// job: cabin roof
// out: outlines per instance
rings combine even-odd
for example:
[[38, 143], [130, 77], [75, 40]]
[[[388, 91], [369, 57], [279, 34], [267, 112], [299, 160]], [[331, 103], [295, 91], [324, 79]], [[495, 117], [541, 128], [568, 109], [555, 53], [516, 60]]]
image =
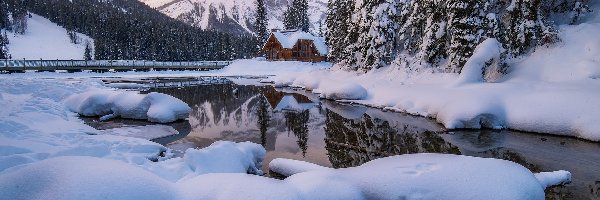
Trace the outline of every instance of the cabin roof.
[[316, 48], [320, 55], [325, 56], [328, 54], [328, 49], [326, 45], [323, 37], [316, 37], [309, 33], [298, 30], [294, 30], [296, 31], [279, 31], [271, 33], [275, 36], [275, 37], [281, 44], [283, 48], [292, 49], [299, 39], [300, 40], [312, 40]]

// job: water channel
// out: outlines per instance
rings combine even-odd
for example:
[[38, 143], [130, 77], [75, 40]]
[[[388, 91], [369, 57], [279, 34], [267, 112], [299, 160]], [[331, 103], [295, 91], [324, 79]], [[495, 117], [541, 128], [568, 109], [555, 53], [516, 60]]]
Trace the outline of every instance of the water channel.
[[[547, 199], [600, 199], [600, 144], [574, 138], [504, 130], [446, 130], [434, 120], [400, 113], [387, 112], [377, 109], [322, 100], [311, 94], [300, 90], [278, 89], [268, 86], [225, 84], [154, 88], [142, 92], [159, 92], [172, 95], [188, 103], [193, 110], [188, 120], [169, 124], [181, 134], [152, 140], [175, 150], [180, 155], [186, 148], [203, 148], [218, 140], [237, 141], [235, 142], [249, 141], [263, 145], [268, 152], [263, 163], [263, 169], [266, 173], [268, 164], [273, 158], [287, 158], [307, 161], [329, 167], [340, 168], [356, 166], [374, 159], [394, 155], [414, 153], [443, 153], [495, 158], [513, 161], [522, 165], [534, 172], [561, 170], [569, 170], [573, 175], [573, 182], [568, 185], [551, 188], [546, 191]], [[127, 125], [146, 125], [150, 123], [130, 120], [115, 120], [108, 122], [98, 122], [94, 120], [87, 120], [90, 125], [102, 129]]]

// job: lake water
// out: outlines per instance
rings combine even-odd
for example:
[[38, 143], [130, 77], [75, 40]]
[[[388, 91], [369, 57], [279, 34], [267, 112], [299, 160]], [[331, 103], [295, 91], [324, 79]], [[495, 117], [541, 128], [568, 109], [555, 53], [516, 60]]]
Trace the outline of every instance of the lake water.
[[[496, 158], [513, 161], [522, 165], [535, 172], [561, 170], [569, 170], [573, 175], [573, 183], [566, 186], [555, 187], [547, 190], [547, 199], [600, 199], [600, 144], [572, 138], [504, 130], [465, 130], [447, 131], [434, 120], [359, 106], [339, 104], [331, 101], [324, 101], [309, 93], [287, 89], [276, 89], [270, 86], [250, 86], [229, 84], [155, 88], [145, 92], [159, 92], [172, 95], [188, 103], [193, 109], [188, 121], [181, 121], [170, 124], [181, 134], [153, 140], [174, 149], [179, 155], [187, 148], [203, 148], [218, 140], [237, 141], [235, 142], [250, 141], [263, 145], [268, 152], [263, 163], [263, 169], [266, 173], [268, 164], [273, 158], [287, 158], [306, 161], [329, 167], [339, 168], [357, 166], [374, 159], [395, 155], [413, 153], [444, 153]], [[95, 127], [108, 127], [137, 124], [144, 125], [149, 123], [130, 120], [116, 120], [109, 123], [95, 123]]]

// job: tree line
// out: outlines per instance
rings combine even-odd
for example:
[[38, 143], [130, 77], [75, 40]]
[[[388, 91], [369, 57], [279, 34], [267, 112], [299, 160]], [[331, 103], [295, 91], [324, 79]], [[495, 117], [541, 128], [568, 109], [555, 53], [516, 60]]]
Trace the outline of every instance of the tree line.
[[410, 68], [429, 68], [441, 72], [460, 72], [462, 67], [471, 56], [479, 43], [488, 38], [496, 38], [506, 51], [501, 58], [516, 57], [530, 52], [536, 46], [558, 42], [557, 19], [563, 20], [563, 23], [575, 23], [585, 13], [590, 11], [585, 0], [392, 0], [329, 0], [328, 7], [326, 41], [330, 48], [330, 60], [344, 65], [353, 70], [366, 71], [395, 63]]
[[[89, 36], [94, 39], [94, 51], [85, 50], [87, 55], [92, 51], [95, 59], [113, 59], [118, 60], [123, 59], [146, 60], [173, 61], [208, 60], [228, 60], [253, 57], [256, 53], [256, 47], [258, 42], [253, 35], [234, 35], [226, 33], [199, 29], [170, 18], [136, 0], [99, 0], [95, 1], [83, 0], [3, 0], [1, 6], [0, 24], [5, 28], [5, 22], [10, 20], [9, 14], [14, 20], [14, 7], [40, 15], [65, 28], [68, 33], [78, 32]], [[10, 11], [4, 13], [4, 8]], [[92, 56], [86, 55], [87, 59]]]
[[[308, 4], [307, 0], [293, 0], [284, 13], [284, 29], [289, 30], [293, 30], [297, 29], [305, 32], [309, 32], [310, 22], [308, 16]], [[266, 10], [265, 0], [257, 0], [256, 5], [256, 12], [255, 16], [254, 27], [257, 39], [261, 45], [265, 43], [269, 36], [270, 32], [267, 28], [268, 26], [268, 22], [267, 18], [268, 14]]]

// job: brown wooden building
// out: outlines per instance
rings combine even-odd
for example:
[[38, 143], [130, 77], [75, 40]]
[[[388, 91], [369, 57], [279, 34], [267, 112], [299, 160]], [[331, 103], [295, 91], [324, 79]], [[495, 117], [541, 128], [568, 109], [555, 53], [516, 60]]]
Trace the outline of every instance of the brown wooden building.
[[258, 54], [264, 55], [269, 60], [284, 60], [288, 61], [290, 60], [297, 61], [316, 62], [325, 61], [327, 58], [328, 51], [323, 38], [313, 36], [312, 34], [296, 30], [291, 30], [287, 31], [273, 31], [261, 50]]

